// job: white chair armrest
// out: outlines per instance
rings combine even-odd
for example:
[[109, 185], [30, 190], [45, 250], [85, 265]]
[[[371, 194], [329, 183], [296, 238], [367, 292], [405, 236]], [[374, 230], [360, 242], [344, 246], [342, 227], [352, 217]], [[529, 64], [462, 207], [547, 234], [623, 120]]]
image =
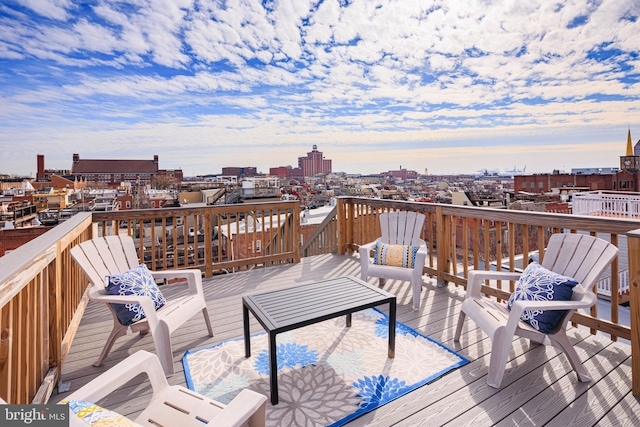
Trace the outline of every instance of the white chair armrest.
[[484, 280], [518, 280], [522, 274], [517, 272], [503, 272], [479, 270], [470, 270], [468, 273], [466, 298], [472, 297], [477, 298], [481, 298], [481, 287]]
[[374, 249], [377, 242], [377, 239], [376, 241], [361, 245], [359, 248], [359, 250], [360, 254], [361, 254], [365, 253], [368, 258], [369, 256], [371, 251]]
[[104, 293], [104, 291], [94, 291], [89, 291], [89, 298], [94, 301], [98, 302], [107, 303], [124, 304], [135, 303], [141, 305], [145, 315], [151, 325], [157, 324], [158, 319], [153, 301], [150, 296], [132, 295], [112, 295]]
[[222, 427], [244, 425], [255, 413], [258, 418], [256, 424], [264, 426], [267, 397], [261, 394], [248, 389], [243, 389], [224, 409], [220, 414], [210, 421], [211, 425]]
[[154, 393], [165, 389], [168, 385], [164, 372], [157, 356], [144, 350], [140, 350], [117, 364], [112, 368], [100, 375], [65, 398], [65, 400], [83, 400], [95, 402], [107, 396], [141, 373], [146, 373], [152, 386]]
[[519, 317], [526, 310], [568, 310], [588, 308], [595, 304], [595, 296], [589, 299], [590, 295], [585, 295], [583, 299], [572, 301], [527, 301], [521, 300], [515, 301], [510, 311]]
[[154, 279], [169, 279], [178, 278], [187, 279], [189, 290], [191, 294], [203, 294], [202, 281], [202, 273], [200, 270], [192, 269], [186, 270], [176, 270], [156, 271], [152, 271], [151, 273]]

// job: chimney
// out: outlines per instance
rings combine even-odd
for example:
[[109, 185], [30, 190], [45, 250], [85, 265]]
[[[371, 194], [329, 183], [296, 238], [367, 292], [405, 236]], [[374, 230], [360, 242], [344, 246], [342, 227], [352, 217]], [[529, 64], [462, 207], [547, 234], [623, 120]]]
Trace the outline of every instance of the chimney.
[[45, 180], [44, 172], [45, 168], [45, 160], [44, 155], [38, 154], [37, 157], [37, 169], [36, 180], [38, 181]]
[[158, 164], [159, 160], [158, 159], [158, 155], [154, 155], [154, 163], [157, 164]]
[[80, 159], [79, 154], [73, 154], [73, 162], [74, 164], [79, 162]]

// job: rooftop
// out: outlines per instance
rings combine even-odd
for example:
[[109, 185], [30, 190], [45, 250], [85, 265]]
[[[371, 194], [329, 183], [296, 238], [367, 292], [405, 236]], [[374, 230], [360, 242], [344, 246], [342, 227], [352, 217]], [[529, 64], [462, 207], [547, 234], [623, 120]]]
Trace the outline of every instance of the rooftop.
[[[351, 422], [347, 426], [442, 425], [449, 422], [453, 425], [543, 425], [547, 423], [566, 426], [623, 425], [637, 419], [640, 403], [631, 393], [631, 347], [627, 344], [613, 342], [608, 338], [591, 335], [587, 329], [573, 328], [568, 334], [594, 380], [589, 383], [580, 383], [565, 357], [551, 347], [532, 345], [522, 338], [516, 342], [511, 353], [502, 387], [499, 391], [486, 385], [490, 346], [489, 339], [471, 322], [466, 322], [466, 330], [459, 345], [452, 341], [464, 289], [450, 284], [448, 288], [437, 288], [435, 280], [426, 277], [420, 311], [412, 311], [410, 285], [399, 281], [388, 280], [384, 289], [398, 295], [398, 320], [459, 352], [471, 360], [469, 364], [382, 407]], [[186, 350], [200, 348], [229, 339], [242, 337], [242, 295], [273, 290], [345, 275], [360, 276], [358, 255], [329, 255], [302, 258], [300, 263], [217, 276], [204, 280], [204, 288], [215, 336], [209, 339], [199, 315], [174, 333], [174, 360], [177, 373], [169, 379], [171, 383], [186, 386], [181, 360]], [[111, 318], [103, 304], [89, 303], [81, 322], [62, 373], [62, 383], [68, 383], [72, 392], [129, 355], [141, 349], [155, 352], [151, 337], [125, 337], [117, 340], [103, 367], [97, 368], [90, 365], [96, 360], [110, 328]], [[144, 396], [150, 392], [146, 385], [132, 384], [125, 392], [110, 399], [109, 407], [127, 415], [135, 415], [144, 408]], [[251, 315], [251, 333], [264, 331]], [[51, 401], [59, 401], [67, 393], [53, 396]], [[378, 283], [374, 278], [369, 283]]]

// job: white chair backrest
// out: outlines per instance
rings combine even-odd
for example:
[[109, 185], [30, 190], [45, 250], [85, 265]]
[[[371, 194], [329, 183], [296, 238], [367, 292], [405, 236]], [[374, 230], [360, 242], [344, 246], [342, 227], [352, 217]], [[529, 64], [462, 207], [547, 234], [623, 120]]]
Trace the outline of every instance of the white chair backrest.
[[381, 231], [381, 236], [380, 241], [391, 244], [402, 245], [417, 245], [421, 244], [421, 234], [426, 215], [420, 213], [408, 211], [401, 211], [399, 212], [387, 212], [379, 215]]
[[575, 278], [582, 285], [584, 290], [593, 292], [593, 286], [599, 277], [618, 253], [617, 247], [601, 239], [589, 235], [564, 233], [556, 233], [551, 236], [544, 254], [542, 266], [556, 273]]
[[106, 285], [106, 277], [110, 275], [122, 273], [138, 265], [139, 261], [133, 240], [130, 236], [122, 235], [91, 239], [76, 246], [71, 249], [71, 255], [78, 263], [93, 285], [99, 288], [104, 288]]

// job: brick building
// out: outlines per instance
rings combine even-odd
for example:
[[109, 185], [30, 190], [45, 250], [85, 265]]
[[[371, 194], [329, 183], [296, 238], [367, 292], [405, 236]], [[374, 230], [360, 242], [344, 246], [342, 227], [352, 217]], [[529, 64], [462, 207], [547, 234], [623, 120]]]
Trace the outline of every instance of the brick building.
[[10, 229], [5, 230], [5, 229], [0, 230], [0, 256], [4, 256], [7, 251], [13, 250], [43, 234], [52, 227], [41, 226], [36, 227], [30, 227]]
[[553, 188], [582, 187], [588, 188], [591, 190], [612, 190], [616, 179], [616, 174], [582, 174], [553, 173], [549, 174], [541, 174], [519, 175], [514, 176], [514, 192], [545, 193], [551, 192]]
[[270, 176], [276, 176], [282, 179], [294, 179], [298, 181], [303, 181], [304, 177], [303, 169], [299, 168], [294, 168], [290, 166], [282, 166], [278, 167], [270, 168], [269, 173]]
[[[519, 175], [514, 176], [514, 188], [515, 192], [543, 193], [550, 192], [554, 189], [578, 187], [583, 187], [593, 191], [600, 190], [627, 191], [640, 192], [640, 156], [635, 153], [629, 129], [625, 155], [620, 156], [620, 170], [613, 173], [595, 173], [585, 174], [581, 173], [571, 174], [562, 173]], [[638, 141], [636, 148], [640, 142]]]
[[159, 182], [168, 182], [178, 184], [183, 180], [183, 173], [181, 169], [169, 170], [163, 170], [159, 169], [159, 162], [158, 155], [154, 155], [153, 160], [114, 160], [92, 159], [81, 159], [79, 154], [73, 154], [72, 176], [77, 177], [82, 177], [87, 183], [88, 187], [107, 187], [114, 188], [119, 187], [122, 182], [129, 182], [133, 184], [150, 185]]
[[311, 152], [308, 152], [306, 157], [298, 157], [298, 166], [302, 171], [304, 176], [314, 176], [318, 174], [326, 174], [332, 172], [332, 161], [324, 158], [323, 153], [317, 150], [317, 145], [313, 145]]
[[255, 167], [222, 167], [222, 176], [234, 176], [238, 178], [250, 177], [254, 177], [258, 175], [257, 168]]

